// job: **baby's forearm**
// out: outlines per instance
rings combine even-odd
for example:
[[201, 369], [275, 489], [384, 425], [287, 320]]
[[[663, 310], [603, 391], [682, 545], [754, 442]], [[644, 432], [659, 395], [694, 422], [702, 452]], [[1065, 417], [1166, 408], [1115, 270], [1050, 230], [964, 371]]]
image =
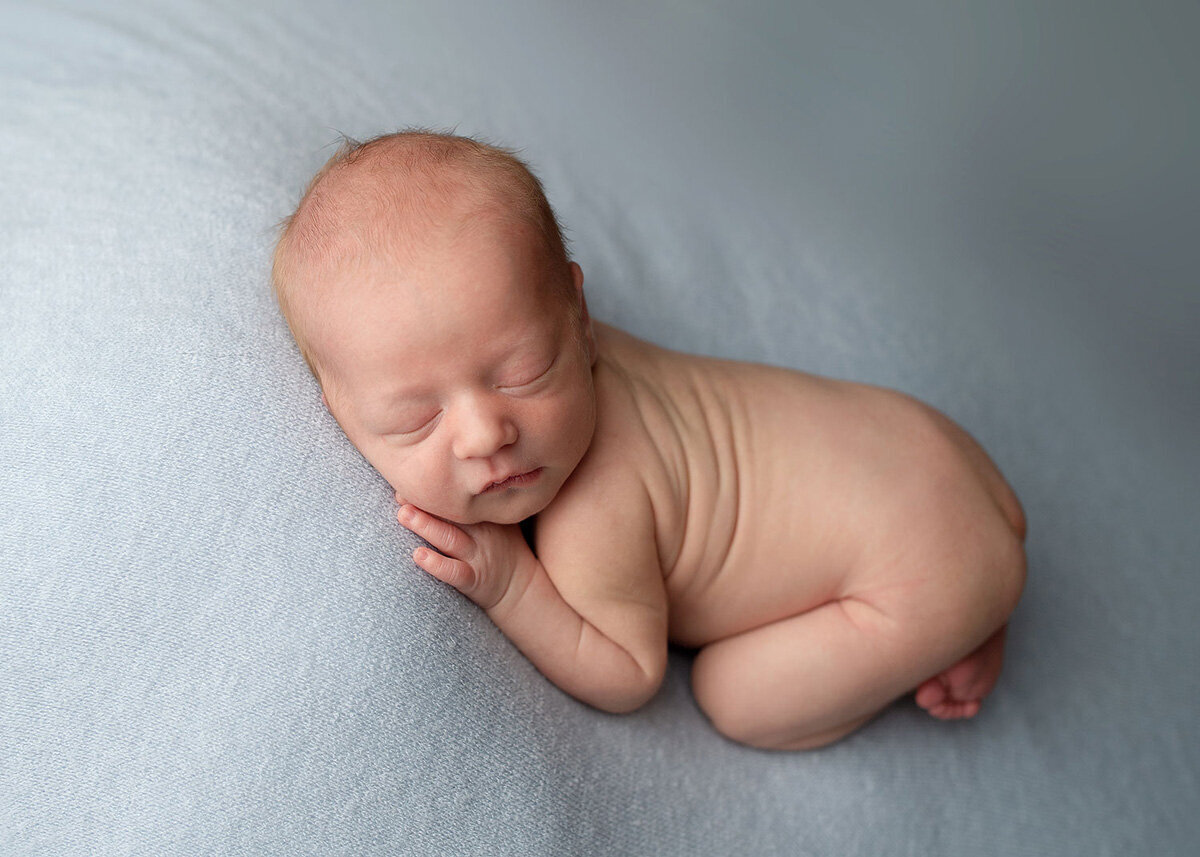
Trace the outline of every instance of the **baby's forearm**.
[[666, 627], [665, 604], [656, 607], [653, 598], [641, 603], [635, 597], [617, 602], [601, 596], [576, 601], [575, 607], [565, 599], [516, 526], [485, 523], [457, 526], [406, 503], [398, 510], [399, 522], [429, 542], [436, 550], [420, 546], [412, 555], [418, 566], [471, 598], [547, 678], [568, 693], [589, 704], [614, 713], [634, 710], [654, 695], [666, 667]]
[[631, 613], [624, 628], [608, 628], [606, 633], [582, 616], [561, 595], [539, 560], [530, 554], [528, 562], [521, 563], [503, 597], [486, 613], [534, 665], [559, 688], [586, 703], [609, 712], [624, 713], [638, 708], [653, 696], [662, 680], [666, 658], [665, 645], [655, 646], [652, 635], [642, 628], [637, 615]]

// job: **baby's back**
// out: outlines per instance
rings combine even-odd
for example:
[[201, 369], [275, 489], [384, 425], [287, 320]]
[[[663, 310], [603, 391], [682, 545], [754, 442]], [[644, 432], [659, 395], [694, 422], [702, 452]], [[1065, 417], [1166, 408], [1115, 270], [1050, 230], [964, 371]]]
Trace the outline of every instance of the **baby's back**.
[[980, 515], [1021, 518], [1017, 500], [985, 453], [962, 430], [930, 407], [893, 391], [774, 367], [686, 355], [653, 346], [608, 326], [596, 324], [600, 356], [595, 375], [601, 423], [616, 420], [639, 427], [609, 453], [637, 460], [654, 507], [657, 540], [670, 606], [670, 635], [680, 645], [698, 646], [805, 611], [879, 581], [881, 557], [935, 528], [972, 527]]

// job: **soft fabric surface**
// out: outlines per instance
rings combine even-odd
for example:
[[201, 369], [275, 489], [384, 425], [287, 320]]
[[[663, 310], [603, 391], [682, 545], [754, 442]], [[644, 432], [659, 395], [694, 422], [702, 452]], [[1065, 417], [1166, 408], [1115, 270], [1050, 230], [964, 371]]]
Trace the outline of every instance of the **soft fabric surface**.
[[[155, 2], [0, 4], [0, 853], [5, 855], [790, 854], [1157, 854], [1189, 852], [1199, 840], [1200, 533], [1200, 359], [1195, 241], [1200, 211], [1195, 3], [777, 3], [511, 3]], [[342, 131], [360, 138], [414, 124], [457, 129], [524, 148], [570, 230], [595, 315], [667, 346], [781, 364], [896, 387], [941, 407], [984, 443], [1018, 490], [1030, 519], [1028, 591], [1012, 622], [1008, 664], [996, 693], [974, 722], [939, 724], [905, 700], [851, 738], [818, 753], [770, 755], [716, 736], [690, 700], [687, 653], [675, 651], [664, 689], [644, 711], [616, 717], [585, 708], [547, 683], [469, 602], [415, 570], [388, 491], [328, 417], [266, 289], [273, 230]]]

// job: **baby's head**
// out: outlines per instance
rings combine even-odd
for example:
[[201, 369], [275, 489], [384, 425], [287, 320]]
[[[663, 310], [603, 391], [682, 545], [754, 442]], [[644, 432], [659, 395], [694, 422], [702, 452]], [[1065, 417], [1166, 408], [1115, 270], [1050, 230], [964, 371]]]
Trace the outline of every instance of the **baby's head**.
[[547, 506], [587, 451], [596, 421], [591, 369], [596, 353], [578, 265], [568, 260], [559, 228], [536, 178], [510, 152], [461, 137], [405, 131], [359, 144], [349, 140], [315, 176], [294, 214], [286, 219], [275, 253], [272, 281], [280, 307], [330, 409], [349, 439], [394, 488], [398, 497], [441, 517], [461, 523], [520, 521]]

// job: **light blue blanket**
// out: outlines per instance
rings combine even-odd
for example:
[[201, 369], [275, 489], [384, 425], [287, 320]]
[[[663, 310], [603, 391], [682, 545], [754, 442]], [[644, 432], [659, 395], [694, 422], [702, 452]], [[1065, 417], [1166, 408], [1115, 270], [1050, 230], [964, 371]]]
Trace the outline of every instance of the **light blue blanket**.
[[[167, 2], [0, 2], [0, 751], [0, 855], [576, 855], [1185, 854], [1200, 840], [1200, 450], [1200, 299], [1194, 254], [1200, 218], [1199, 8], [1193, 3], [1024, 2], [609, 3]], [[661, 344], [893, 386], [942, 408], [982, 441], [1018, 490], [1030, 519], [1028, 591], [1012, 622], [1006, 671], [980, 717], [940, 724], [904, 700], [851, 738], [814, 754], [769, 754], [730, 744], [711, 730], [689, 696], [687, 653], [674, 651], [666, 684], [648, 707], [628, 717], [596, 713], [550, 686], [471, 603], [414, 569], [390, 493], [329, 419], [266, 288], [274, 227], [342, 132], [361, 138], [411, 124], [450, 128], [524, 148], [569, 229], [594, 315]]]

